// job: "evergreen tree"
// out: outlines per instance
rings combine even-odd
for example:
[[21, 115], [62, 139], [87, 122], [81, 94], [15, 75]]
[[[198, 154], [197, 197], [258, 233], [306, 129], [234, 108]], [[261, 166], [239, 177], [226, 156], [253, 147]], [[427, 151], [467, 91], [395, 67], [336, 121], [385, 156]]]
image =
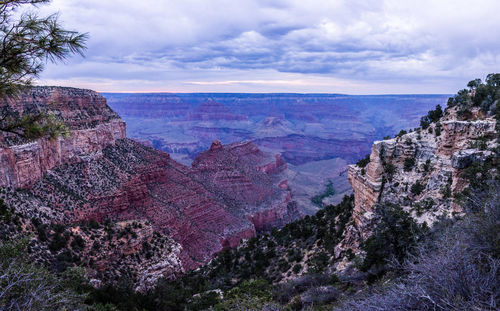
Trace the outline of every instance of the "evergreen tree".
[[[15, 96], [22, 88], [32, 85], [33, 81], [43, 71], [45, 63], [62, 60], [75, 53], [83, 55], [87, 35], [63, 29], [58, 21], [57, 13], [43, 18], [32, 12], [19, 14], [18, 11], [23, 7], [48, 3], [51, 0], [1, 0], [0, 5], [0, 100], [4, 100], [8, 97]], [[56, 136], [61, 132], [61, 124], [51, 119], [49, 113], [40, 113], [19, 115], [4, 105], [0, 117], [0, 130], [32, 139], [47, 135]]]

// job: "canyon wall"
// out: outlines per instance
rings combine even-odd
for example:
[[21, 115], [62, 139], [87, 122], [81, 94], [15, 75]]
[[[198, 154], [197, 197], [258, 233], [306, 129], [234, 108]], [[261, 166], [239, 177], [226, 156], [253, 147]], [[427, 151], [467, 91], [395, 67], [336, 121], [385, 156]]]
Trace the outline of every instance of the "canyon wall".
[[[426, 129], [421, 129], [387, 140], [377, 141], [373, 144], [369, 162], [366, 166], [350, 165], [348, 171], [348, 179], [353, 188], [355, 204], [351, 225], [346, 232], [344, 241], [338, 246], [337, 254], [348, 248], [358, 250], [359, 243], [370, 235], [372, 229], [370, 223], [374, 215], [373, 209], [376, 204], [398, 204], [418, 222], [431, 226], [441, 217], [452, 217], [463, 212], [461, 207], [455, 203], [454, 196], [461, 193], [469, 184], [462, 174], [464, 168], [476, 161], [482, 161], [494, 155], [493, 150], [498, 147], [496, 124], [497, 120], [491, 116], [484, 116], [470, 120], [460, 120], [455, 109], [451, 107], [438, 123], [433, 123]], [[479, 115], [479, 107], [471, 111]]]
[[[57, 223], [73, 227], [72, 231], [89, 243], [79, 251], [95, 279], [109, 280], [121, 274], [117, 270], [126, 268], [136, 281], [138, 288], [145, 289], [161, 276], [172, 277], [206, 263], [218, 252], [276, 226], [281, 226], [300, 217], [285, 174], [288, 165], [282, 158], [262, 151], [253, 143], [248, 142], [223, 145], [218, 141], [195, 159], [191, 167], [175, 162], [167, 153], [126, 138], [125, 123], [106, 104], [106, 100], [96, 92], [66, 88], [33, 88], [19, 98], [2, 103], [12, 110], [22, 113], [31, 112], [49, 112], [54, 114], [68, 126], [70, 137], [51, 140], [46, 138], [28, 142], [3, 132], [0, 153], [0, 180], [1, 198], [26, 220], [36, 219], [36, 225]], [[80, 231], [80, 225], [90, 222], [101, 224], [111, 223], [106, 230], [97, 229], [91, 234]], [[47, 246], [38, 240], [41, 257], [46, 258]], [[109, 232], [124, 232], [126, 238], [116, 238]], [[97, 241], [100, 252], [96, 252], [93, 246]], [[125, 256], [127, 265], [118, 264]], [[155, 242], [154, 252], [148, 245]]]
[[66, 125], [70, 132], [69, 137], [59, 137], [55, 139], [40, 139], [33, 141], [24, 141], [12, 134], [0, 132], [0, 186], [24, 187], [32, 184], [41, 178], [49, 170], [61, 164], [79, 162], [91, 157], [99, 156], [104, 148], [115, 143], [117, 139], [122, 139], [126, 137], [125, 123], [108, 107], [104, 98], [94, 91], [69, 88], [43, 87], [39, 88], [31, 88], [17, 97], [0, 102], [0, 109], [7, 107], [11, 108], [10, 112], [27, 113], [49, 113], [54, 115]]

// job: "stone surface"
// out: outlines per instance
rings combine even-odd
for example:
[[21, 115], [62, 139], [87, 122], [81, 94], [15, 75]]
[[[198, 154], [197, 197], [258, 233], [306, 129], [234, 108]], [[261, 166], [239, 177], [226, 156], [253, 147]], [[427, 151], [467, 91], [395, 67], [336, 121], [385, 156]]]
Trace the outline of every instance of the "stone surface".
[[106, 99], [94, 91], [69, 88], [40, 87], [30, 89], [18, 98], [0, 102], [0, 107], [7, 105], [20, 113], [42, 111], [55, 113], [68, 127], [71, 131], [71, 135], [66, 138], [60, 137], [54, 140], [44, 139], [13, 145], [9, 139], [12, 135], [0, 132], [0, 186], [6, 186], [21, 187], [30, 185], [41, 178], [47, 171], [61, 164], [78, 162], [90, 158], [99, 156], [103, 149], [107, 146], [114, 144], [117, 139], [125, 138], [126, 134], [125, 124], [106, 104]]
[[[343, 242], [336, 249], [337, 255], [349, 248], [358, 251], [359, 243], [369, 235], [372, 229], [370, 224], [373, 214], [372, 209], [376, 203], [388, 203], [397, 204], [407, 211], [420, 223], [426, 222], [430, 227], [440, 215], [450, 217], [455, 213], [462, 212], [461, 208], [453, 202], [453, 194], [461, 192], [467, 185], [467, 181], [461, 177], [462, 170], [476, 160], [484, 160], [493, 154], [488, 149], [497, 148], [496, 120], [492, 118], [484, 118], [468, 121], [457, 120], [455, 112], [451, 109], [441, 120], [441, 135], [436, 134], [437, 123], [431, 124], [430, 129], [416, 131], [391, 139], [374, 142], [368, 165], [363, 169], [356, 165], [349, 165], [348, 179], [353, 188], [355, 203], [351, 224], [346, 231]], [[421, 191], [412, 191], [412, 185], [421, 184]], [[394, 173], [390, 175], [386, 168], [392, 164]], [[405, 169], [405, 161], [410, 163], [412, 158], [414, 163]]]

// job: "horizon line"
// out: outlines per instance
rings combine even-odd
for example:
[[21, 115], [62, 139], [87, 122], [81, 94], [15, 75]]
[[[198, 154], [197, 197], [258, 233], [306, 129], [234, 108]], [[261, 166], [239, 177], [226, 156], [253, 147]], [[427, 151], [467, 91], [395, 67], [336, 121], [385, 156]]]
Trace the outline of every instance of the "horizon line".
[[251, 95], [266, 94], [270, 95], [277, 94], [283, 94], [306, 95], [329, 95], [352, 96], [387, 96], [410, 95], [425, 95], [446, 96], [455, 95], [450, 93], [387, 93], [369, 94], [371, 93], [363, 94], [335, 93], [315, 92], [308, 93], [300, 92], [222, 92], [218, 91], [210, 92], [179, 92], [157, 91], [96, 91], [102, 94], [171, 94], [175, 95], [176, 94], [247, 94]]

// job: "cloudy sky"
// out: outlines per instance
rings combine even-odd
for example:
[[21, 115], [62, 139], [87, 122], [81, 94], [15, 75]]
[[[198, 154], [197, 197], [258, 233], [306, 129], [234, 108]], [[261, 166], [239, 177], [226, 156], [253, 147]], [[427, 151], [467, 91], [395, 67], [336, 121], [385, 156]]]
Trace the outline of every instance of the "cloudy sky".
[[369, 94], [392, 93], [454, 93], [472, 79], [493, 72], [500, 72], [500, 41], [498, 35], [500, 27], [500, 0], [478, 0], [474, 1], [448, 0], [238, 0], [54, 0], [51, 4], [41, 8], [42, 14], [59, 12], [61, 21], [67, 28], [89, 33], [88, 49], [85, 58], [73, 57], [63, 64], [48, 65], [39, 83], [91, 88], [99, 91], [136, 92], [160, 91], [169, 92], [307, 92]]

